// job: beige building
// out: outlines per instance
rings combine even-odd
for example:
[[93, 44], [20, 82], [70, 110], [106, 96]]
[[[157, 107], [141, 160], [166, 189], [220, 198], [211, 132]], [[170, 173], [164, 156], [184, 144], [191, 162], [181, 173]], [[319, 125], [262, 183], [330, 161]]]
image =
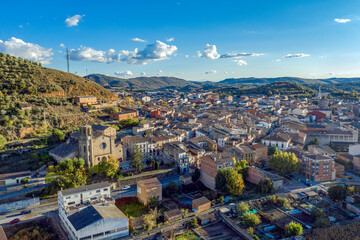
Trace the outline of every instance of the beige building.
[[68, 158], [72, 158], [76, 157], [83, 158], [85, 161], [86, 166], [92, 167], [98, 164], [103, 160], [107, 160], [111, 156], [117, 158], [121, 162], [126, 160], [126, 151], [125, 147], [118, 142], [115, 142], [116, 138], [116, 129], [112, 127], [100, 125], [86, 125], [79, 128], [81, 130], [71, 135], [71, 138], [64, 143], [55, 148], [49, 152], [50, 156], [58, 162], [59, 162]]
[[140, 181], [137, 184], [137, 197], [139, 200], [141, 202], [146, 206], [151, 197], [156, 197], [160, 202], [162, 199], [162, 185], [159, 180], [155, 177], [156, 178], [152, 178]]
[[86, 106], [90, 104], [97, 104], [97, 100], [96, 96], [76, 96], [74, 99], [75, 103], [79, 103], [82, 106]]
[[211, 208], [211, 201], [205, 197], [200, 197], [202, 198], [194, 199], [192, 202], [192, 209], [198, 212], [202, 212], [207, 210]]

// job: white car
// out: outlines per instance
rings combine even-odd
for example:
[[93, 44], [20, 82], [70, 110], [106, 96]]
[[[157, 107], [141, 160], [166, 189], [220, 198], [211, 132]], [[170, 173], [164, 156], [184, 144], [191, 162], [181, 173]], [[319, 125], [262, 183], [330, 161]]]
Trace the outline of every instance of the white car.
[[130, 189], [130, 186], [127, 185], [127, 186], [122, 187], [121, 190], [125, 190]]

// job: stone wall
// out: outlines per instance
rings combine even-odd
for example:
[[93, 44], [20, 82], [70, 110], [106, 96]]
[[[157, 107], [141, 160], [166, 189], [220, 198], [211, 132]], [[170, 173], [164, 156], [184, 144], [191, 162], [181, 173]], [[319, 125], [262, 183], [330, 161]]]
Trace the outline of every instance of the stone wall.
[[30, 206], [40, 205], [40, 200], [37, 196], [37, 198], [33, 198], [19, 201], [6, 203], [2, 204], [0, 204], [0, 212], [5, 212], [14, 210], [19, 209], [23, 209]]

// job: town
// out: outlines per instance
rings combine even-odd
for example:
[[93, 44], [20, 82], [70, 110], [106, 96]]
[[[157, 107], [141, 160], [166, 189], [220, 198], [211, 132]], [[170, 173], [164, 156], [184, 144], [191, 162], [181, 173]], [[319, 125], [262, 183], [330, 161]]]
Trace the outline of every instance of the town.
[[[8, 164], [5, 169], [14, 170], [0, 174], [0, 239], [6, 239], [10, 236], [29, 233], [46, 235], [51, 239], [193, 239], [327, 239], [327, 235], [333, 232], [351, 238], [358, 234], [360, 210], [360, 142], [359, 101], [334, 98], [320, 89], [312, 96], [290, 96], [291, 94], [277, 94], [274, 85], [273, 94], [247, 94], [239, 95], [213, 90], [179, 91], [175, 89], [130, 91], [111, 90], [122, 100], [110, 102], [105, 102], [92, 95], [73, 97], [73, 103], [82, 109], [83, 123], [73, 131], [53, 131], [51, 139], [46, 140], [52, 148], [22, 163], [39, 167], [20, 170], [10, 162], [29, 152], [34, 152], [37, 145], [30, 142], [43, 142], [45, 138], [34, 138], [21, 142], [17, 141], [5, 143], [0, 158]], [[17, 106], [22, 111], [35, 111], [30, 103]], [[88, 115], [97, 116], [98, 124], [88, 123]], [[42, 165], [36, 165], [36, 161], [43, 161]], [[277, 86], [288, 83], [276, 82]]]

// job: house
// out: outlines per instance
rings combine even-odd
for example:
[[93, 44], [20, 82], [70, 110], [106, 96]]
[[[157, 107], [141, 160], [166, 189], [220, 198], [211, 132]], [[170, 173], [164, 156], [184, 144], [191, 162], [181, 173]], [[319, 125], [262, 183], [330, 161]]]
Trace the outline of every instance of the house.
[[132, 131], [133, 131], [134, 136], [135, 135], [142, 135], [146, 133], [150, 132], [154, 130], [154, 126], [148, 123], [144, 123], [137, 126], [134, 126]]
[[149, 202], [150, 198], [154, 197], [158, 199], [160, 202], [162, 199], [162, 185], [156, 176], [155, 178], [152, 178], [140, 181], [137, 184], [137, 197], [141, 203], [142, 202], [145, 206]]
[[189, 172], [190, 162], [190, 158], [189, 158], [187, 146], [184, 143], [176, 141], [176, 142], [165, 143], [163, 146], [163, 152], [164, 156], [175, 162], [175, 163], [180, 169], [180, 173], [185, 173]]
[[206, 155], [200, 158], [201, 173], [200, 178], [201, 182], [207, 187], [213, 190], [217, 190], [215, 188], [215, 180], [218, 170], [226, 168], [235, 168], [235, 165], [233, 157], [231, 154], [224, 152], [225, 153], [221, 153]]
[[336, 174], [335, 163], [334, 159], [330, 157], [317, 154], [304, 154], [303, 159], [299, 159], [300, 161], [300, 169], [299, 173], [311, 181], [317, 182], [324, 181], [335, 180], [336, 178]]
[[116, 129], [112, 127], [100, 125], [86, 125], [81, 127], [79, 131], [72, 134], [70, 138], [64, 143], [49, 151], [49, 155], [56, 161], [59, 163], [64, 160], [69, 158], [72, 159], [75, 157], [82, 158], [85, 160], [85, 165], [89, 167], [95, 166], [103, 160], [107, 160], [110, 156], [114, 157], [119, 160], [119, 162], [126, 160], [126, 151], [124, 147], [119, 142], [115, 142], [116, 138]]
[[199, 220], [199, 224], [204, 225], [217, 221], [217, 219], [214, 213], [207, 213], [209, 214], [205, 214], [197, 216], [198, 220]]
[[205, 197], [203, 195], [203, 197], [196, 199], [195, 198], [192, 202], [192, 207], [193, 211], [200, 212], [206, 211], [207, 210], [211, 208], [211, 201]]
[[82, 106], [85, 106], [90, 105], [97, 104], [97, 97], [95, 96], [76, 96], [74, 99], [75, 103], [79, 103], [81, 107]]
[[262, 143], [267, 146], [279, 147], [278, 148], [278, 150], [286, 150], [290, 145], [291, 137], [284, 133], [274, 133], [267, 136], [262, 139]]
[[116, 121], [126, 120], [131, 118], [135, 118], [139, 115], [138, 111], [134, 110], [127, 110], [120, 112], [110, 113], [110, 116], [109, 116], [111, 120], [118, 120]]
[[258, 185], [260, 181], [265, 180], [265, 178], [269, 178], [272, 182], [275, 190], [279, 190], [283, 188], [283, 177], [280, 176], [276, 174], [260, 169], [256, 167], [250, 166], [248, 169], [248, 174], [246, 180], [254, 184]]
[[326, 119], [326, 117], [327, 117], [325, 113], [315, 110], [310, 112], [309, 113], [308, 111], [307, 116], [313, 117], [315, 121], [318, 121], [322, 119]]
[[182, 214], [180, 210], [178, 209], [172, 209], [174, 210], [165, 211], [164, 214], [164, 220], [170, 222], [175, 221], [182, 218]]
[[0, 174], [0, 186], [12, 185], [21, 183], [21, 180], [25, 178], [30, 179], [31, 179], [31, 171], [19, 171], [21, 172], [17, 172]]

